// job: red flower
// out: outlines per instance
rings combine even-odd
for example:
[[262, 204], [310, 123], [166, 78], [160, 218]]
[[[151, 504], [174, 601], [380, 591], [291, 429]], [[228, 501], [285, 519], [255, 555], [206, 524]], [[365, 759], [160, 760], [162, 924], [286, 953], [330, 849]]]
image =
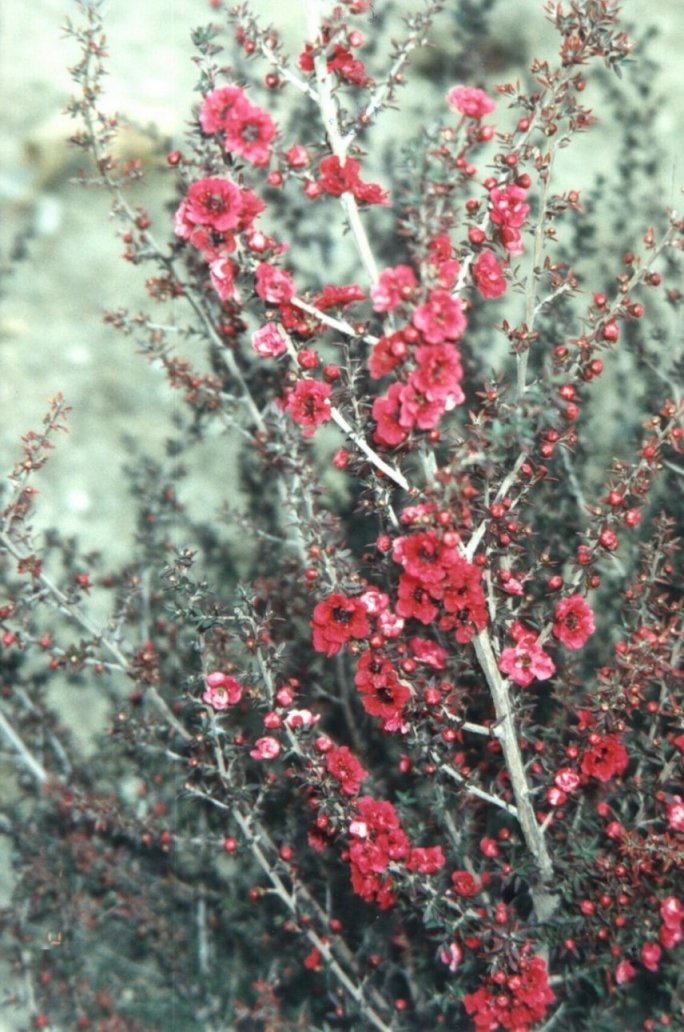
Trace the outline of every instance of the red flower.
[[556, 638], [569, 649], [578, 649], [584, 646], [587, 639], [595, 630], [594, 613], [582, 596], [576, 594], [560, 600], [555, 606], [554, 613], [553, 633]]
[[360, 177], [360, 162], [352, 158], [348, 158], [342, 163], [336, 155], [331, 155], [321, 160], [319, 167], [320, 177], [319, 184], [320, 188], [326, 193], [333, 196], [340, 196], [344, 193], [349, 192], [358, 200], [367, 203], [375, 203], [384, 204], [388, 203], [388, 194], [376, 184], [369, 184], [363, 183]]
[[309, 437], [319, 425], [330, 420], [331, 416], [330, 385], [316, 380], [304, 379], [298, 381], [287, 397], [285, 409], [294, 421], [305, 428], [304, 434]]
[[493, 253], [485, 250], [479, 254], [473, 265], [473, 274], [478, 290], [484, 299], [493, 299], [506, 293], [507, 285], [503, 270]]
[[593, 732], [589, 737], [589, 748], [585, 751], [581, 761], [581, 771], [586, 778], [593, 777], [602, 782], [608, 782], [612, 777], [624, 773], [629, 763], [629, 755], [618, 735], [601, 735]]
[[431, 847], [411, 847], [406, 863], [407, 870], [416, 872], [428, 875], [434, 873], [442, 868], [447, 863], [440, 845]]
[[342, 594], [333, 594], [316, 605], [312, 618], [313, 642], [314, 648], [330, 657], [338, 653], [344, 644], [351, 639], [365, 639], [370, 633], [370, 626], [365, 608], [359, 598], [349, 598]]
[[456, 870], [451, 875], [451, 879], [454, 890], [460, 896], [466, 898], [470, 898], [476, 895], [480, 890], [480, 886], [472, 875], [468, 872], [464, 870]]
[[408, 436], [407, 430], [399, 423], [400, 397], [404, 386], [400, 383], [394, 383], [389, 388], [386, 396], [377, 397], [373, 404], [372, 414], [377, 424], [373, 436], [375, 443], [389, 447], [394, 447], [402, 443]]
[[326, 755], [325, 762], [326, 770], [339, 782], [342, 793], [348, 796], [356, 796], [363, 780], [368, 777], [368, 773], [347, 746], [342, 746], [330, 750]]
[[422, 582], [406, 573], [402, 573], [399, 580], [398, 591], [398, 601], [395, 609], [399, 615], [405, 618], [414, 617], [424, 624], [431, 624], [438, 613], [438, 608], [431, 600], [430, 596]]

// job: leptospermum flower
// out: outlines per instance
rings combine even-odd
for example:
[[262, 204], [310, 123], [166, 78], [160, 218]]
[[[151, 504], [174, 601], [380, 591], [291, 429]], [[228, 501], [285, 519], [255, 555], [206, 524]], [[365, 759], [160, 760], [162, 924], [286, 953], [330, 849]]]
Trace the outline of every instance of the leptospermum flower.
[[286, 352], [287, 348], [286, 342], [280, 333], [277, 325], [272, 322], [268, 322], [252, 334], [251, 339], [252, 349], [261, 357], [277, 357]]
[[534, 679], [545, 680], [551, 677], [555, 671], [555, 665], [550, 657], [538, 643], [538, 636], [517, 623], [511, 627], [511, 634], [514, 638], [516, 643], [514, 647], [503, 650], [499, 660], [499, 669], [510, 677], [513, 682], [523, 687], [528, 687]]
[[265, 736], [257, 739], [255, 743], [255, 747], [251, 750], [249, 755], [255, 760], [268, 761], [277, 758], [281, 751], [281, 745], [273, 736]]
[[458, 85], [451, 88], [446, 95], [447, 102], [453, 109], [466, 116], [478, 120], [495, 110], [495, 103], [484, 90], [475, 87], [463, 85]]
[[567, 648], [575, 650], [582, 648], [595, 629], [595, 624], [593, 611], [582, 596], [576, 594], [561, 600], [556, 604], [554, 611], [553, 634]]
[[216, 711], [220, 711], [238, 703], [242, 699], [243, 687], [235, 678], [219, 671], [214, 671], [207, 675], [206, 682], [207, 686], [202, 696], [202, 700]]

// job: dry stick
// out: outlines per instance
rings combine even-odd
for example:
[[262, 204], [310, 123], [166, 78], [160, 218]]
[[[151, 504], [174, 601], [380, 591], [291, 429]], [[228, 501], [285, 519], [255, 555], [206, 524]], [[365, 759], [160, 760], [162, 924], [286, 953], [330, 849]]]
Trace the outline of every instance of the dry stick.
[[42, 765], [33, 755], [20, 736], [0, 711], [0, 731], [16, 751], [24, 765], [34, 777], [39, 784], [43, 784], [48, 780], [49, 776], [46, 770]]
[[[536, 314], [539, 309], [536, 303], [536, 291], [541, 273], [541, 264], [545, 234], [546, 206], [551, 177], [551, 169], [555, 151], [552, 143], [548, 152], [548, 160], [542, 178], [537, 226], [535, 230], [531, 272], [527, 288], [526, 311], [526, 322], [528, 333], [532, 332]], [[522, 401], [526, 388], [526, 378], [529, 350], [527, 348], [516, 356], [517, 360], [517, 395], [518, 401]]]

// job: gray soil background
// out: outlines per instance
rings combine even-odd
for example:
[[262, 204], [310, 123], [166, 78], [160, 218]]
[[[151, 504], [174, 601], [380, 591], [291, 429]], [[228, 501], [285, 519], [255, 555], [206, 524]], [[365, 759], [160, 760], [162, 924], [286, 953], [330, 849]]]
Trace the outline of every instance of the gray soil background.
[[[9, 471], [20, 454], [18, 438], [30, 428], [39, 428], [48, 398], [61, 391], [72, 409], [69, 432], [40, 476], [37, 529], [58, 525], [65, 534], [77, 534], [85, 549], [102, 549], [111, 568], [125, 558], [133, 527], [133, 511], [120, 471], [128, 456], [125, 433], [144, 442], [147, 450], [160, 456], [170, 431], [169, 416], [179, 404], [160, 373], [135, 352], [135, 345], [102, 323], [102, 309], [124, 305], [135, 311], [146, 304], [143, 280], [151, 272], [120, 261], [121, 245], [110, 222], [108, 197], [101, 191], [85, 191], [71, 182], [79, 157], [64, 144], [74, 125], [62, 113], [72, 91], [67, 66], [77, 60], [75, 45], [60, 32], [65, 15], [76, 16], [73, 0], [0, 0], [0, 202], [2, 209], [0, 268], [4, 282], [0, 314], [0, 469]], [[155, 124], [163, 135], [180, 142], [195, 94], [190, 29], [217, 19], [206, 0], [109, 0], [103, 7], [110, 55], [105, 106], [139, 125]], [[684, 142], [683, 64], [684, 54], [684, 0], [657, 4], [644, 0], [627, 0], [622, 6], [627, 19], [638, 26], [656, 25], [660, 34], [650, 51], [658, 64], [658, 86], [665, 100], [656, 126], [665, 156], [656, 188], [665, 206], [681, 207], [682, 153]], [[555, 35], [543, 16], [542, 0], [500, 0], [493, 23], [503, 48], [526, 62], [535, 54], [552, 59], [556, 52]], [[192, 476], [183, 489], [196, 512], [211, 512], [236, 491], [226, 440], [210, 439], [196, 450]], [[610, 158], [610, 126], [599, 126], [563, 157], [562, 188], [584, 188]], [[254, 13], [280, 27], [287, 49], [295, 58], [305, 38], [303, 1], [254, 0]], [[402, 94], [403, 113], [383, 115], [376, 130], [383, 140], [415, 130], [423, 102], [431, 96], [424, 77]], [[152, 168], [135, 198], [161, 215], [159, 203], [173, 193], [173, 180], [165, 168]], [[0, 904], [6, 902], [9, 883], [7, 852], [0, 849]], [[25, 238], [26, 258], [9, 271], [7, 259], [18, 240]], [[85, 734], [98, 723], [98, 707], [78, 710]], [[492, 84], [517, 75], [513, 65], [481, 77]], [[375, 0], [403, 12], [413, 8], [404, 0]], [[131, 130], [123, 143], [132, 156], [140, 142]], [[0, 1011], [0, 1031], [14, 1027]], [[255, 77], [263, 75], [264, 65], [253, 65]], [[157, 232], [163, 240], [167, 229], [159, 222]]]

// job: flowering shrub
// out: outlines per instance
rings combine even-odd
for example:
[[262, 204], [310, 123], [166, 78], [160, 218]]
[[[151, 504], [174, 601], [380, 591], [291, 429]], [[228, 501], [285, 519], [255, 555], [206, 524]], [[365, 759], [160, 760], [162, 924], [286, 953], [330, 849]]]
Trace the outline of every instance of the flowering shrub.
[[[1, 819], [15, 851], [16, 904], [2, 915], [9, 958], [34, 1027], [118, 1029], [577, 1029], [674, 1027], [683, 1015], [681, 944], [684, 921], [680, 558], [675, 537], [682, 492], [682, 409], [672, 322], [682, 224], [673, 212], [639, 214], [628, 182], [615, 185], [614, 253], [594, 256], [578, 191], [554, 192], [554, 169], [564, 148], [595, 121], [582, 96], [592, 74], [608, 95], [634, 49], [609, 0], [545, 5], [559, 38], [559, 56], [533, 62], [526, 83], [445, 83], [441, 105], [389, 173], [369, 158], [375, 124], [401, 96], [411, 53], [437, 37], [448, 12], [432, 1], [404, 20], [388, 59], [366, 44], [397, 12], [360, 0], [307, 0], [308, 34], [297, 59], [288, 59], [274, 29], [260, 27], [246, 4], [225, 10], [220, 0], [193, 39], [200, 78], [190, 137], [167, 156], [172, 203], [161, 227], [130, 199], [138, 165], [118, 164], [109, 152], [117, 121], [101, 110], [105, 44], [98, 2], [83, 2], [67, 33], [81, 46], [71, 113], [81, 122], [72, 140], [95, 161], [82, 180], [110, 190], [128, 262], [147, 268], [150, 298], [166, 317], [118, 309], [105, 317], [163, 368], [189, 413], [176, 454], [198, 433], [240, 454], [241, 493], [217, 524], [197, 524], [185, 511], [177, 467], [144, 459], [132, 479], [142, 518], [128, 565], [109, 573], [56, 535], [41, 546], [30, 528], [36, 476], [69, 412], [55, 397], [41, 431], [28, 433], [4, 495], [0, 531], [3, 699], [0, 732], [17, 765]], [[109, 727], [87, 762], [57, 715], [53, 694], [96, 682], [110, 705]], [[599, 430], [601, 378], [619, 362], [641, 385], [640, 410], [622, 433]], [[483, 42], [489, 2], [460, 12], [465, 49]], [[356, 282], [306, 250], [331, 255], [342, 233]], [[91, 590], [111, 594], [111, 620], [101, 625], [91, 613]], [[231, 67], [219, 56], [232, 39]]]

